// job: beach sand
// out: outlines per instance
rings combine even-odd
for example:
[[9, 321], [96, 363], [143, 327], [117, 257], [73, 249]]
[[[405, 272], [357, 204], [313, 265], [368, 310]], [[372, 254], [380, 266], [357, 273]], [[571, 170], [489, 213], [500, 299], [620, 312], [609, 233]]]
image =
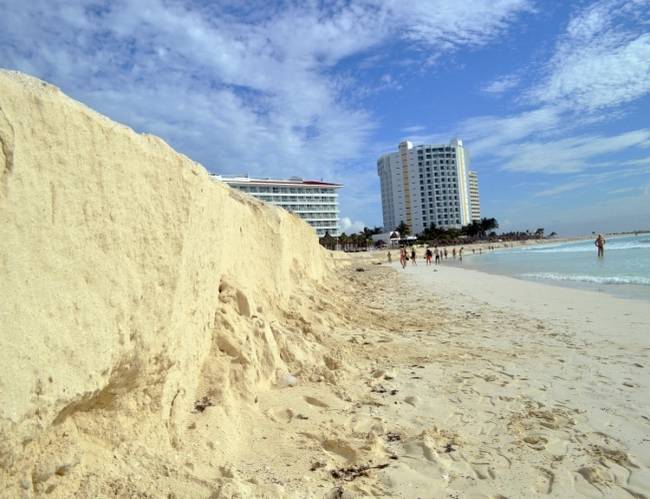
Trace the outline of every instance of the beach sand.
[[18, 73], [0, 71], [0, 363], [0, 497], [283, 498], [401, 497], [405, 498], [648, 497], [650, 489], [648, 303], [479, 273], [460, 268], [385, 265], [385, 253], [334, 254], [321, 248], [312, 229], [297, 217], [211, 181], [204, 169], [156, 138], [138, 134], [69, 99], [53, 86]]
[[[367, 264], [363, 273], [350, 270], [350, 286], [360, 309], [375, 311], [367, 327], [339, 331], [339, 339], [349, 342], [347, 365], [334, 385], [306, 383], [291, 389], [288, 397], [271, 394], [260, 401], [266, 413], [277, 415], [277, 428], [265, 437], [274, 441], [273, 449], [285, 448], [286, 461], [268, 456], [267, 473], [296, 493], [330, 488], [333, 495], [347, 491], [350, 497], [375, 494], [390, 497], [645, 497], [650, 489], [649, 402], [647, 326], [650, 314], [648, 303], [620, 299], [593, 292], [559, 288], [451, 267], [408, 267], [406, 271], [369, 264], [369, 258], [357, 257], [352, 266]], [[386, 468], [368, 470], [368, 476], [349, 481], [332, 479], [332, 470], [360, 464], [372, 466], [389, 464]], [[301, 448], [299, 459], [288, 448]]]

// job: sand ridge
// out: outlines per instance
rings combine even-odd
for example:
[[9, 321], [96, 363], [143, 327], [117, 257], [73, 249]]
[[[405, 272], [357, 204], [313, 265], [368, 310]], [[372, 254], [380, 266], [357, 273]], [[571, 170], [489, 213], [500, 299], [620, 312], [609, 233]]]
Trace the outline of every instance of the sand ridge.
[[[324, 369], [324, 350], [305, 318], [303, 298], [329, 293], [324, 277], [336, 267], [332, 256], [320, 247], [312, 229], [296, 216], [260, 202], [211, 180], [204, 168], [175, 151], [157, 137], [137, 134], [70, 99], [54, 86], [19, 73], [0, 71], [0, 140], [1, 144], [0, 239], [0, 317], [3, 323], [0, 338], [0, 462], [4, 496], [47, 493], [51, 496], [135, 494], [129, 487], [163, 466], [179, 471], [178, 459], [188, 451], [183, 445], [196, 402], [207, 397], [219, 413], [224, 431], [223, 462], [245, 432], [238, 417], [238, 406], [254, 400], [257, 393], [275, 385], [287, 372]], [[201, 489], [201, 480], [190, 474], [185, 486]], [[323, 332], [328, 326], [328, 313], [318, 316]]]

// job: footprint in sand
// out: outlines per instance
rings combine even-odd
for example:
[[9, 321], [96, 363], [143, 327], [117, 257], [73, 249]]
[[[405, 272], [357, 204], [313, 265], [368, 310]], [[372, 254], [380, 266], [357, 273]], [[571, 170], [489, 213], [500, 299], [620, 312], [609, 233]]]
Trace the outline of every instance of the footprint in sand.
[[342, 440], [338, 439], [330, 439], [328, 440], [324, 440], [321, 444], [324, 450], [331, 453], [335, 454], [351, 462], [355, 461], [358, 456], [358, 452], [346, 442]]
[[325, 408], [329, 407], [330, 406], [326, 403], [316, 398], [309, 396], [305, 396], [304, 398], [306, 402], [314, 406]]
[[523, 438], [523, 441], [527, 444], [532, 448], [536, 450], [542, 450], [547, 447], [548, 441], [545, 437], [536, 435], [528, 435]]
[[553, 488], [553, 484], [555, 480], [555, 475], [550, 471], [541, 467], [536, 470], [538, 471], [534, 488], [536, 493], [543, 494], [550, 494]]
[[279, 410], [274, 410], [270, 409], [264, 413], [273, 421], [279, 423], [289, 423], [293, 420], [294, 415], [293, 411], [289, 409]]
[[576, 480], [576, 490], [585, 495], [593, 494], [593, 489], [586, 487], [587, 485], [593, 487], [600, 493], [602, 493], [601, 488], [603, 486], [609, 486], [613, 480], [611, 475], [603, 468], [589, 467], [582, 467], [575, 472], [584, 480], [581, 484], [579, 479]]
[[496, 479], [496, 474], [493, 468], [490, 463], [472, 463], [472, 468], [476, 476], [481, 480], [492, 479]]

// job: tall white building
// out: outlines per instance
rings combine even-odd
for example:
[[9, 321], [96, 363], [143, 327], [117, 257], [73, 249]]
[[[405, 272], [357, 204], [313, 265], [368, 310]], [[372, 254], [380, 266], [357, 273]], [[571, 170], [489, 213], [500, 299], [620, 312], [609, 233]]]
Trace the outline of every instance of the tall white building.
[[442, 228], [458, 228], [471, 222], [471, 212], [466, 164], [468, 160], [461, 140], [455, 138], [447, 145], [414, 145], [408, 141], [400, 142], [398, 151], [382, 155], [377, 162], [377, 170], [381, 184], [382, 203], [384, 230], [393, 230], [403, 221], [410, 227], [412, 233], [417, 234], [433, 223]]
[[326, 232], [335, 237], [339, 235], [339, 227], [338, 190], [343, 185], [319, 181], [306, 180], [296, 177], [285, 180], [261, 179], [245, 177], [231, 177], [214, 175], [213, 177], [229, 185], [258, 199], [281, 207], [298, 215], [314, 228], [319, 237], [324, 236]]
[[470, 205], [470, 217], [472, 221], [481, 221], [479, 191], [478, 176], [476, 172], [472, 171], [468, 171], [468, 182]]

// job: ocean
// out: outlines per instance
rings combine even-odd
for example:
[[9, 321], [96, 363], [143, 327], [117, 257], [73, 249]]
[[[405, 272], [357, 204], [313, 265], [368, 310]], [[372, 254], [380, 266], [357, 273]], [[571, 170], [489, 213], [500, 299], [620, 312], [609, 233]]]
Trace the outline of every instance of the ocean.
[[607, 237], [604, 258], [598, 258], [593, 239], [560, 243], [549, 243], [524, 247], [483, 252], [474, 254], [466, 250], [463, 266], [490, 273], [513, 276], [518, 278], [558, 285], [600, 291], [626, 298], [650, 299], [650, 233], [632, 235]]

